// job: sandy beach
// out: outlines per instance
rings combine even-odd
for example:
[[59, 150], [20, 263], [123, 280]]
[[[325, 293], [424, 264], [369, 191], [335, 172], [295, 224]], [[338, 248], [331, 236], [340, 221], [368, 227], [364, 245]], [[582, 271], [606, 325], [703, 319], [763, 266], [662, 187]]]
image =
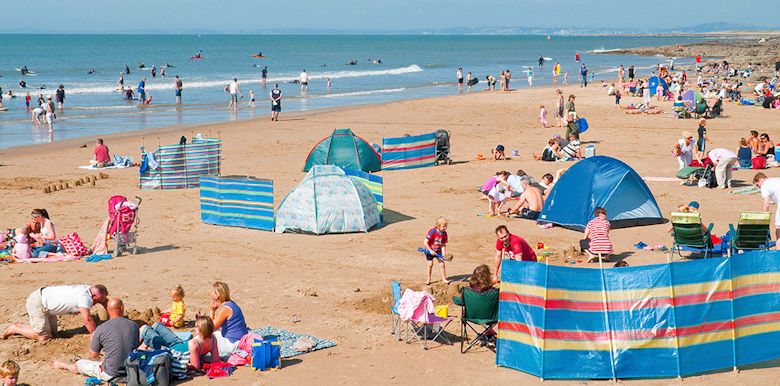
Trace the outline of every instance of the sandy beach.
[[[509, 94], [486, 92], [283, 115], [278, 123], [264, 118], [202, 126], [172, 127], [103, 137], [113, 154], [140, 156], [140, 146], [174, 143], [183, 135], [218, 133], [223, 140], [222, 175], [245, 175], [274, 179], [276, 205], [304, 177], [303, 164], [311, 147], [335, 128], [347, 127], [370, 142], [381, 143], [382, 137], [425, 133], [444, 127], [452, 132], [453, 165], [383, 172], [386, 227], [366, 233], [316, 236], [274, 233], [202, 224], [197, 190], [140, 191], [137, 168], [104, 171], [111, 177], [90, 185], [44, 194], [43, 187], [97, 173], [77, 168], [90, 160], [95, 137], [0, 151], [0, 217], [3, 229], [26, 224], [31, 208], [46, 208], [61, 235], [75, 231], [90, 245], [106, 215], [106, 201], [111, 195], [141, 196], [139, 245], [142, 253], [97, 263], [75, 262], [0, 265], [1, 327], [10, 322], [26, 322], [25, 299], [31, 290], [47, 284], [104, 283], [112, 295], [123, 298], [127, 311], [169, 307], [168, 289], [180, 283], [186, 291], [187, 321], [199, 310], [208, 311], [210, 283], [216, 280], [228, 282], [251, 327], [273, 326], [337, 341], [338, 346], [286, 360], [283, 370], [261, 374], [242, 367], [221, 383], [238, 384], [480, 384], [537, 383], [539, 378], [514, 370], [495, 367], [495, 355], [484, 348], [462, 355], [455, 346], [439, 346], [424, 352], [418, 345], [396, 342], [389, 334], [389, 280], [398, 278], [404, 287], [423, 288], [425, 279], [425, 259], [415, 251], [438, 215], [449, 218], [449, 250], [455, 257], [447, 266], [451, 279], [465, 279], [477, 265], [493, 261], [496, 225], [504, 224], [534, 245], [541, 241], [550, 247], [549, 264], [564, 264], [563, 251], [577, 243], [582, 234], [561, 228], [544, 229], [527, 220], [482, 217], [487, 207], [475, 189], [498, 170], [523, 170], [537, 178], [572, 164], [536, 161], [532, 158], [560, 128], [541, 128], [537, 120], [539, 103], [546, 105], [552, 119], [555, 92], [550, 88], [519, 89]], [[586, 145], [594, 145], [598, 154], [622, 159], [644, 177], [674, 177], [678, 165], [670, 150], [683, 130], [696, 132], [696, 120], [677, 120], [668, 115], [629, 115], [614, 107], [614, 101], [597, 82], [586, 88], [567, 86], [563, 95], [576, 94], [578, 113], [588, 119], [591, 129], [582, 136]], [[60, 318], [65, 337], [38, 344], [18, 337], [0, 342], [0, 358], [14, 358], [22, 368], [20, 382], [34, 384], [83, 385], [83, 377], [50, 369], [52, 359], [66, 360], [87, 354], [88, 336], [75, 316]], [[740, 210], [762, 210], [759, 195], [738, 195], [671, 182], [647, 182], [664, 214], [692, 200], [700, 201], [704, 221], [715, 223], [714, 232], [720, 236], [738, 219]], [[774, 135], [780, 127], [776, 111], [726, 104], [725, 117], [709, 121], [710, 147], [738, 148], [738, 140], [753, 129]], [[630, 265], [662, 263], [668, 259], [664, 253], [634, 249], [635, 242], [671, 245], [665, 224], [613, 230], [611, 236], [617, 253], [622, 253]], [[753, 385], [778, 384], [778, 367], [764, 366], [739, 372], [721, 372], [683, 379], [620, 381], [644, 385]], [[507, 161], [474, 161], [477, 153], [488, 154], [497, 143], [521, 154]], [[449, 304], [454, 285], [432, 284], [437, 303]], [[737, 186], [749, 186], [753, 170], [735, 171]], [[197, 377], [187, 385], [213, 384], [206, 377]], [[579, 381], [549, 381], [544, 384], [585, 384]], [[457, 335], [460, 324], [452, 323], [447, 331]], [[640, 98], [624, 97], [623, 103], [640, 103]], [[450, 305], [450, 316], [460, 315], [460, 308]], [[780, 176], [778, 169], [768, 169], [769, 177]], [[661, 102], [665, 112], [671, 111], [671, 102]]]

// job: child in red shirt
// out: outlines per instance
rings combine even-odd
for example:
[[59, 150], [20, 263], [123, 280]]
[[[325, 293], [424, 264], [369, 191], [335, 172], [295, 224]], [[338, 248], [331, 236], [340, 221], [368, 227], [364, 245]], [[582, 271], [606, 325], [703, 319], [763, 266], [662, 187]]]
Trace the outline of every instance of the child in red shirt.
[[427, 262], [427, 276], [426, 285], [430, 285], [433, 263], [434, 258], [441, 264], [441, 274], [443, 283], [448, 284], [446, 273], [446, 266], [444, 258], [446, 254], [446, 247], [448, 240], [448, 236], [446, 231], [448, 226], [448, 220], [443, 217], [437, 218], [435, 227], [430, 229], [424, 238], [423, 245]]

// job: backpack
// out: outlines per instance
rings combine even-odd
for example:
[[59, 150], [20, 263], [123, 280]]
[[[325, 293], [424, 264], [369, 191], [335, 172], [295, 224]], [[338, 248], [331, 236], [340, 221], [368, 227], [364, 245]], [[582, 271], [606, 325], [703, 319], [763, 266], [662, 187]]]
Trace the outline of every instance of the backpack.
[[165, 350], [156, 350], [150, 351], [136, 350], [128, 356], [125, 362], [127, 377], [127, 386], [169, 386], [172, 374], [172, 361], [171, 354]]
[[702, 178], [705, 182], [704, 187], [710, 188], [714, 188], [718, 186], [718, 185], [714, 170], [713, 168], [708, 166], [704, 173], [703, 177]]

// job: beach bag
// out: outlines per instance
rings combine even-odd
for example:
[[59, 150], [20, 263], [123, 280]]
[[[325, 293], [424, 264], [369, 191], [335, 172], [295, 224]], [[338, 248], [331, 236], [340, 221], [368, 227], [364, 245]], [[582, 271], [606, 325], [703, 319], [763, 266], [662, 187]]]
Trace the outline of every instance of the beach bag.
[[75, 233], [70, 233], [60, 239], [59, 241], [66, 253], [70, 255], [77, 256], [85, 256], [90, 254], [89, 250], [83, 243], [80, 238], [78, 234], [74, 232]]
[[763, 156], [758, 156], [753, 158], [752, 157], [751, 163], [752, 161], [752, 169], [765, 169], [766, 167], [766, 158]]
[[252, 347], [252, 354], [251, 367], [255, 370], [265, 371], [270, 370], [276, 370], [281, 368], [281, 343], [276, 335], [268, 335], [263, 338], [263, 340], [256, 340]]
[[705, 182], [704, 188], [705, 187], [710, 188], [714, 188], [718, 186], [717, 180], [714, 171], [711, 167], [708, 167], [705, 171], [703, 178], [702, 178]]
[[[170, 386], [171, 374], [172, 361], [170, 352], [160, 352], [160, 350], [150, 351], [136, 350], [126, 359], [125, 363], [127, 375], [127, 386]], [[146, 365], [141, 365], [147, 355], [157, 355]]]

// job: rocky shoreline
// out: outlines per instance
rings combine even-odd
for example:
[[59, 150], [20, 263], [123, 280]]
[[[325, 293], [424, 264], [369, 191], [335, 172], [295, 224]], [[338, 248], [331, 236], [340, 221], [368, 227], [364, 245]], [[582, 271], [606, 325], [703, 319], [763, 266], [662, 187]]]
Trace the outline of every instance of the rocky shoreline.
[[709, 40], [697, 43], [651, 47], [643, 47], [611, 51], [604, 54], [621, 54], [649, 56], [661, 55], [669, 57], [694, 57], [701, 54], [703, 64], [714, 63], [726, 60], [732, 65], [741, 68], [752, 66], [753, 70], [753, 78], [761, 80], [772, 77], [775, 70], [775, 63], [780, 61], [780, 37], [761, 38], [753, 36], [736, 39], [723, 39]]

